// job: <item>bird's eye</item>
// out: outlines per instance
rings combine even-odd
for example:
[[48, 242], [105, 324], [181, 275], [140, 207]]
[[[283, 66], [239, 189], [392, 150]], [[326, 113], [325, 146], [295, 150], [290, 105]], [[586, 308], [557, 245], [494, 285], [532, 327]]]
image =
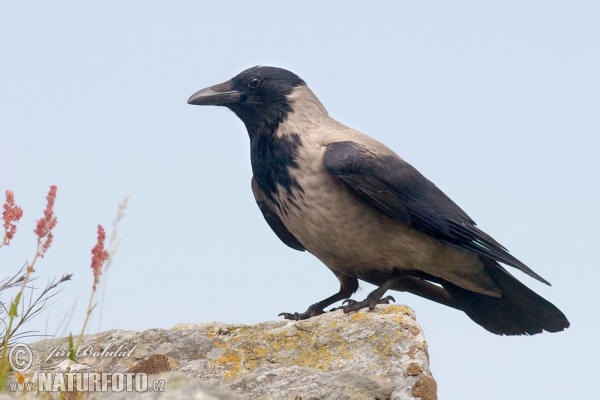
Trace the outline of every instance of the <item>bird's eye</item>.
[[248, 86], [251, 88], [255, 88], [259, 86], [261, 82], [260, 79], [256, 78], [251, 78], [248, 82]]

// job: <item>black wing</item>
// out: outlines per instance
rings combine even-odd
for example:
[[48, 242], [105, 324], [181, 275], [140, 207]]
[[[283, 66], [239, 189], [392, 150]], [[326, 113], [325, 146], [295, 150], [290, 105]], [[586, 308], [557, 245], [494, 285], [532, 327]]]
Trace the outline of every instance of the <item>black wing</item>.
[[364, 146], [350, 141], [331, 143], [324, 154], [323, 162], [326, 169], [350, 187], [369, 204], [391, 218], [409, 225], [416, 229], [445, 242], [514, 267], [544, 283], [549, 283], [513, 256], [501, 245], [491, 237], [476, 227], [475, 222], [445, 194], [409, 164], [395, 156], [376, 156]]
[[282, 242], [293, 249], [300, 251], [305, 251], [306, 249], [286, 227], [264, 196], [253, 176], [251, 184], [253, 193], [258, 205], [267, 223]]

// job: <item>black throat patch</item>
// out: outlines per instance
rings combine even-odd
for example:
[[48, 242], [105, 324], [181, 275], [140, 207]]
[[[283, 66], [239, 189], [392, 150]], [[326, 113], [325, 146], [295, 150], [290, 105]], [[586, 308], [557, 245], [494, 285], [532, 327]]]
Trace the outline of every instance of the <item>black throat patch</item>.
[[292, 188], [296, 188], [301, 192], [303, 191], [297, 180], [290, 175], [290, 169], [297, 169], [298, 165], [296, 161], [296, 157], [298, 153], [298, 147], [303, 144], [298, 134], [293, 133], [280, 138], [273, 134], [251, 136], [251, 162], [254, 176], [260, 189], [268, 200], [275, 206], [284, 211], [275, 196], [280, 193], [277, 184], [284, 190], [287, 195], [293, 196], [292, 192]]
[[[245, 124], [251, 141], [251, 162], [254, 176], [259, 187], [268, 201], [275, 207], [285, 213], [285, 210], [277, 199], [278, 195], [287, 195], [292, 203], [294, 199], [291, 188], [296, 188], [302, 193], [302, 188], [290, 174], [290, 170], [299, 168], [296, 159], [298, 152], [298, 147], [303, 145], [299, 135], [295, 133], [278, 137], [277, 132], [281, 123], [287, 120], [289, 114], [293, 112], [293, 101], [289, 97], [295, 88], [305, 85], [304, 81], [289, 71], [270, 67], [257, 67], [244, 71], [232, 80], [233, 87], [242, 94], [239, 101], [226, 104]], [[258, 86], [249, 86], [249, 78], [261, 80]]]

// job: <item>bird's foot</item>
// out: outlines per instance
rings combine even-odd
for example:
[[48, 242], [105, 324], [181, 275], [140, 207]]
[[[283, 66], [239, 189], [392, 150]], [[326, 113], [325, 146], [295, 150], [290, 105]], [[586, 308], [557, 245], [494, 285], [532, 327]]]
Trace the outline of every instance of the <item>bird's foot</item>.
[[406, 277], [407, 273], [398, 269], [394, 269], [392, 276], [379, 287], [368, 294], [367, 298], [360, 302], [350, 299], [343, 300], [342, 306], [336, 308], [342, 310], [346, 313], [357, 311], [367, 307], [371, 310], [374, 310], [375, 306], [379, 304], [390, 304], [390, 301], [396, 301], [392, 296], [383, 297], [386, 292], [395, 284]]
[[322, 306], [317, 303], [310, 306], [305, 312], [300, 313], [294, 312], [296, 313], [290, 313], [284, 312], [279, 314], [278, 316], [282, 316], [286, 319], [296, 321], [309, 319], [309, 318], [320, 315], [325, 313]]
[[336, 311], [340, 309], [347, 313], [358, 311], [364, 308], [369, 308], [369, 310], [374, 310], [375, 306], [379, 304], [390, 304], [390, 300], [395, 302], [395, 299], [391, 296], [387, 296], [381, 299], [380, 296], [370, 296], [374, 293], [371, 293], [367, 298], [359, 302], [351, 299], [347, 299], [343, 301], [342, 306], [336, 308]]

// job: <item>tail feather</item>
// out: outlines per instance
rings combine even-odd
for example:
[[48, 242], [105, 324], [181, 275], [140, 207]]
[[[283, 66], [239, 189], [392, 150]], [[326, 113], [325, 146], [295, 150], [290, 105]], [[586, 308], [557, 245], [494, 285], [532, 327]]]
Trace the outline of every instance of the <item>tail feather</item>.
[[486, 270], [494, 282], [503, 291], [500, 299], [466, 290], [447, 281], [440, 282], [444, 288], [465, 313], [474, 321], [492, 333], [503, 335], [534, 335], [544, 331], [553, 332], [563, 331], [571, 325], [564, 314], [555, 306], [525, 286], [495, 261], [488, 259], [484, 259]]

